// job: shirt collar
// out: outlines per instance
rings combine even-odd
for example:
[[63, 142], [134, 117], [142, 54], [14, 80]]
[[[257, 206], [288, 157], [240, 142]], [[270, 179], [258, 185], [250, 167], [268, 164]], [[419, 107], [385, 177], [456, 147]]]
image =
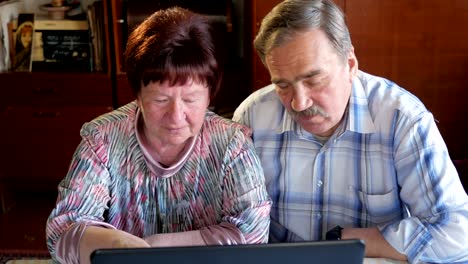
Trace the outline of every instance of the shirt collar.
[[277, 126], [276, 132], [279, 134], [281, 134], [288, 131], [298, 131], [300, 127], [297, 123], [292, 117], [286, 109], [287, 108], [283, 107], [281, 108], [282, 114], [282, 119], [281, 117], [282, 122], [280, 122], [278, 128]]
[[352, 86], [352, 93], [349, 101], [348, 112], [347, 124], [346, 126], [347, 130], [363, 134], [373, 133], [377, 131], [376, 130], [374, 122], [369, 109], [369, 104], [367, 95], [363, 85], [360, 78], [361, 72], [358, 72], [358, 76], [354, 78]]

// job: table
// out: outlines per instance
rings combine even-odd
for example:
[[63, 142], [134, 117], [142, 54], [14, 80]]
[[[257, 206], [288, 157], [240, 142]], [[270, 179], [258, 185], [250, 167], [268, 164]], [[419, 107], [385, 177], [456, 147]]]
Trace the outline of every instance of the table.
[[[381, 258], [365, 258], [364, 260], [364, 264], [406, 264], [407, 262], [393, 260]], [[32, 259], [30, 260], [11, 260], [5, 263], [8, 264], [50, 264], [53, 262], [50, 260], [45, 259], [37, 260]]]

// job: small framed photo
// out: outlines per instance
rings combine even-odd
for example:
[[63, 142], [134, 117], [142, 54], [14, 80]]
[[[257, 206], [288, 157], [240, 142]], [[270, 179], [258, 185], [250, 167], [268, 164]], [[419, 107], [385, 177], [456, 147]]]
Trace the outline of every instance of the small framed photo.
[[14, 58], [13, 63], [13, 71], [31, 71], [32, 67], [32, 56], [34, 33], [34, 21], [35, 17], [33, 13], [23, 13], [18, 15], [17, 26], [15, 34]]

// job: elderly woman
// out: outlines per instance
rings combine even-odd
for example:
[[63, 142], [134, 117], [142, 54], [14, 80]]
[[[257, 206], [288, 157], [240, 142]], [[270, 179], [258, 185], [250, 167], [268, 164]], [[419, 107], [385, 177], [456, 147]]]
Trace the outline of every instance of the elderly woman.
[[220, 76], [214, 54], [208, 22], [202, 16], [180, 8], [171, 8], [156, 12], [135, 29], [129, 37], [126, 52], [126, 65], [128, 81], [137, 100], [110, 113], [101, 116], [83, 126], [81, 130], [82, 140], [73, 157], [68, 174], [60, 184], [57, 203], [47, 222], [47, 244], [53, 260], [65, 263], [88, 263], [90, 254], [98, 248], [181, 246], [208, 245], [223, 245], [267, 242], [271, 201], [265, 190], [263, 171], [250, 139], [250, 129], [223, 118], [207, 110], [208, 105], [220, 82]]

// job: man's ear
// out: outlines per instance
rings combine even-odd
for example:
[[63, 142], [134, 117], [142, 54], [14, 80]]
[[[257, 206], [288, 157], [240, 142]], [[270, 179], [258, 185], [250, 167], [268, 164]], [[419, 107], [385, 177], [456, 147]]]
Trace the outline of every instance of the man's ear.
[[349, 68], [349, 75], [351, 80], [350, 80], [352, 83], [352, 79], [357, 75], [358, 69], [358, 61], [356, 56], [355, 55], [354, 51], [354, 47], [351, 47], [350, 52], [349, 50], [347, 61]]

